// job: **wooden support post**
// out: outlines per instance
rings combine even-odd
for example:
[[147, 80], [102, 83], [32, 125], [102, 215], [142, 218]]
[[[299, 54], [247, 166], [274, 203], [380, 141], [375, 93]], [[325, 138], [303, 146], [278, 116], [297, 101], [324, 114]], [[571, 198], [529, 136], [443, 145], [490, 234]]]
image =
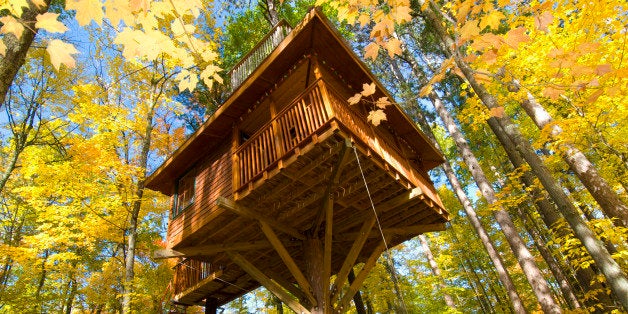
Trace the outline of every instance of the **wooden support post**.
[[324, 314], [330, 313], [331, 309], [329, 299], [325, 299], [328, 294], [325, 290], [329, 290], [329, 286], [325, 286], [325, 282], [328, 282], [329, 279], [324, 279], [323, 246], [321, 239], [310, 236], [303, 241], [303, 249], [306, 272], [311, 286], [313, 290], [313, 294], [317, 302], [317, 306], [315, 306], [311, 309], [311, 313]]
[[285, 304], [290, 308], [297, 313], [311, 313], [290, 295], [278, 284], [273, 281], [269, 278], [261, 271], [239, 254], [234, 252], [225, 252], [231, 259], [231, 260], [267, 289], [281, 300]]
[[[358, 290], [353, 298], [354, 304], [355, 304], [356, 312], [359, 314], [365, 314], [367, 313], [362, 299], [360, 291]], [[348, 278], [349, 284], [353, 284], [355, 280], [355, 275], [353, 269], [349, 272]]]
[[383, 240], [374, 250], [369, 257], [358, 274], [353, 282], [350, 286], [348, 291], [345, 293], [335, 309], [336, 312], [345, 312], [348, 306], [350, 301], [362, 285], [368, 274], [371, 270], [376, 264], [377, 260], [381, 254], [385, 249], [385, 245]]
[[217, 314], [217, 307], [218, 303], [217, 299], [209, 297], [206, 298], [205, 307], [205, 314]]
[[331, 300], [335, 300], [338, 295], [342, 289], [342, 287], [347, 280], [348, 274], [352, 267], [353, 267], [358, 256], [370, 234], [371, 229], [375, 223], [376, 219], [375, 215], [372, 215], [366, 219], [363, 224], [356, 239], [355, 240], [339, 272], [336, 277], [332, 290]]
[[304, 240], [305, 238], [299, 231], [287, 225], [274, 220], [270, 218], [264, 216], [258, 212], [238, 204], [232, 200], [228, 199], [224, 197], [218, 197], [216, 201], [216, 205], [223, 208], [228, 209], [237, 214], [241, 216], [260, 221], [265, 223], [273, 227], [278, 230], [290, 235], [295, 238], [299, 239]]
[[263, 232], [283, 261], [285, 265], [296, 280], [305, 295], [310, 303], [314, 305], [317, 303], [311, 292], [312, 289], [309, 283], [283, 244], [269, 225], [263, 222], [260, 222], [260, 225]]

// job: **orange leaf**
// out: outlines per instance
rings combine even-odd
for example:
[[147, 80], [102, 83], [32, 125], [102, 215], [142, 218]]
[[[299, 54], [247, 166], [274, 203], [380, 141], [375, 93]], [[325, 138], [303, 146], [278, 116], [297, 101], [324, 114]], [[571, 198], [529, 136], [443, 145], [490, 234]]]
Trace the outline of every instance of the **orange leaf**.
[[603, 65], [598, 65], [596, 68], [596, 74], [600, 76], [601, 76], [612, 71], [612, 66], [609, 64], [601, 64]]
[[504, 117], [505, 111], [504, 107], [500, 106], [498, 107], [494, 107], [490, 109], [490, 115], [494, 117], [500, 118]]
[[348, 101], [350, 105], [354, 105], [358, 103], [361, 99], [362, 95], [360, 93], [356, 93], [356, 94], [348, 99]]
[[376, 90], [376, 86], [374, 82], [370, 84], [363, 84], [363, 91], [361, 92], [362, 96], [369, 96], [374, 94]]
[[370, 58], [374, 61], [377, 57], [379, 49], [380, 48], [378, 44], [374, 42], [370, 42], [365, 48], [365, 52], [364, 57], [366, 58]]
[[460, 35], [460, 42], [464, 42], [478, 35], [479, 35], [480, 30], [478, 26], [478, 21], [474, 20], [469, 20], [471, 21], [468, 21], [461, 27], [459, 31]]
[[543, 91], [543, 95], [553, 100], [558, 100], [561, 94], [562, 94], [562, 90], [556, 88], [551, 86], [547, 86]]
[[390, 38], [385, 44], [385, 47], [388, 52], [390, 57], [392, 58], [396, 55], [400, 55], [402, 54], [402, 50], [401, 46], [402, 42], [398, 39], [393, 37], [394, 38]]
[[383, 109], [392, 103], [386, 98], [388, 97], [382, 97], [378, 99], [375, 104], [378, 108]]
[[519, 43], [526, 42], [530, 41], [530, 39], [526, 33], [526, 29], [524, 27], [520, 27], [518, 28], [512, 29], [508, 31], [506, 35], [505, 42], [509, 45], [514, 48], [518, 47]]
[[482, 55], [482, 59], [488, 64], [494, 64], [497, 60], [497, 55], [495, 49], [488, 49], [490, 50], [486, 50]]
[[367, 121], [370, 121], [373, 125], [378, 126], [383, 120], [387, 120], [386, 115], [383, 110], [380, 109], [376, 110], [370, 111], [368, 116], [367, 117]]
[[596, 101], [604, 92], [604, 90], [603, 89], [599, 89], [596, 91], [587, 98], [587, 103], [592, 103]]
[[536, 16], [535, 16], [534, 20], [536, 28], [545, 32], [549, 31], [548, 30], [548, 26], [552, 23], [553, 17], [552, 13], [548, 11], [546, 11], [541, 14]]

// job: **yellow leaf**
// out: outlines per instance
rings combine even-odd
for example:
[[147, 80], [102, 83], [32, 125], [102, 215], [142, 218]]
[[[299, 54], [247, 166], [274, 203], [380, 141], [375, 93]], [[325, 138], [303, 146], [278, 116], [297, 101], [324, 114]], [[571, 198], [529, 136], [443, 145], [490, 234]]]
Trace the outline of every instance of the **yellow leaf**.
[[478, 26], [478, 21], [476, 20], [471, 20], [469, 21], [468, 21], [461, 27], [459, 31], [460, 37], [460, 42], [464, 42], [478, 35], [479, 35], [480, 30]]
[[129, 2], [129, 6], [132, 12], [142, 12], [140, 11], [146, 12], [149, 10], [150, 6], [150, 0], [130, 0]]
[[402, 50], [401, 46], [402, 42], [398, 39], [393, 37], [394, 38], [390, 38], [385, 44], [385, 47], [388, 52], [390, 57], [392, 58], [396, 55], [400, 55], [402, 54]]
[[364, 97], [369, 96], [374, 94], [376, 90], [376, 86], [374, 82], [370, 84], [363, 84], [363, 90], [361, 93]]
[[365, 48], [365, 52], [364, 57], [366, 58], [370, 58], [374, 61], [377, 57], [379, 49], [380, 48], [378, 44], [374, 42], [370, 42]]
[[518, 28], [512, 29], [508, 31], [505, 38], [505, 42], [510, 46], [514, 48], [517, 48], [520, 42], [521, 43], [530, 41], [530, 39], [526, 33], [526, 29], [524, 27], [520, 27]]
[[471, 44], [471, 48], [477, 51], [481, 51], [487, 48], [491, 48], [499, 49], [503, 43], [503, 42], [500, 36], [494, 34], [489, 32], [490, 33], [485, 33], [478, 37], [474, 39], [473, 43]]
[[348, 101], [350, 105], [354, 105], [358, 103], [361, 99], [362, 95], [360, 93], [356, 93], [356, 94], [348, 99]]
[[361, 13], [358, 19], [358, 23], [359, 22], [361, 27], [364, 27], [368, 25], [371, 21], [371, 17], [367, 14]]
[[0, 33], [7, 34], [11, 33], [15, 35], [15, 37], [19, 40], [21, 37], [24, 30], [24, 26], [16, 19], [12, 16], [8, 15], [0, 18], [0, 23], [5, 24], [0, 29]]
[[100, 25], [104, 16], [102, 3], [98, 0], [66, 0], [66, 10], [76, 10], [76, 19], [80, 26], [84, 26], [89, 24], [93, 19], [96, 24]]
[[75, 65], [75, 60], [71, 55], [79, 53], [73, 45], [62, 41], [57, 39], [54, 39], [50, 41], [46, 50], [50, 56], [50, 60], [55, 69], [58, 71], [61, 65], [62, 64], [72, 69]]
[[374, 26], [371, 32], [371, 38], [383, 38], [391, 35], [394, 31], [394, 21], [390, 18], [391, 17], [387, 15], [383, 17], [374, 25]]
[[546, 11], [541, 14], [536, 16], [535, 16], [534, 20], [536, 28], [545, 32], [549, 31], [548, 30], [548, 26], [552, 23], [553, 17], [552, 13], [548, 11]]
[[57, 20], [58, 14], [49, 12], [45, 12], [47, 13], [37, 15], [37, 21], [35, 25], [36, 28], [40, 28], [52, 33], [56, 32], [61, 33], [66, 32], [67, 28], [64, 24]]
[[134, 21], [133, 11], [131, 9], [128, 0], [107, 0], [105, 3], [105, 17], [115, 26], [119, 25], [120, 21], [124, 22], [127, 25], [131, 25]]
[[502, 12], [497, 10], [493, 10], [487, 15], [483, 17], [480, 21], [480, 27], [478, 27], [482, 30], [488, 26], [490, 30], [491, 29], [496, 30], [499, 26], [502, 19], [506, 18]]
[[0, 39], [0, 56], [3, 56], [4, 57], [6, 53], [6, 45], [4, 44], [4, 40], [2, 39]]
[[175, 80], [179, 81], [178, 87], [180, 92], [182, 92], [186, 90], [187, 89], [191, 92], [195, 90], [198, 82], [198, 77], [187, 70], [183, 70], [176, 76]]
[[39, 8], [42, 8], [46, 6], [46, 4], [44, 0], [31, 0], [32, 3]]
[[586, 102], [588, 103], [592, 103], [596, 101], [604, 92], [604, 90], [603, 89], [599, 89], [596, 91], [587, 98]]
[[368, 116], [367, 117], [367, 121], [370, 121], [373, 125], [377, 126], [382, 122], [380, 121], [387, 120], [386, 115], [383, 110], [379, 109], [371, 111], [370, 111]]
[[[472, 0], [465, 0], [463, 3], [458, 6], [458, 9], [456, 15], [456, 19], [459, 23], [463, 23], [466, 19], [466, 17], [474, 3], [474, 1]], [[424, 2], [429, 3], [429, 0]]]

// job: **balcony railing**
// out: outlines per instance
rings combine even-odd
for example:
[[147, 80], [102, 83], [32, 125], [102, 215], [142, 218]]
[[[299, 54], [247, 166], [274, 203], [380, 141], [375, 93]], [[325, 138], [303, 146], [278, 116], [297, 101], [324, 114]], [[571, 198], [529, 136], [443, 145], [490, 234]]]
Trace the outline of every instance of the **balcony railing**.
[[386, 141], [376, 128], [350, 108], [348, 102], [322, 80], [317, 80], [289, 105], [282, 110], [268, 123], [252, 136], [236, 150], [234, 163], [235, 189], [239, 190], [262, 176], [264, 172], [280, 160], [293, 152], [296, 147], [309, 140], [332, 119], [336, 120], [352, 134], [355, 140], [360, 142], [377, 155], [406, 180], [424, 189], [424, 193], [434, 200], [438, 199], [429, 182], [422, 174], [415, 170], [408, 160], [400, 153], [398, 149]]
[[323, 81], [316, 81], [291, 104], [279, 112], [275, 117], [238, 148], [235, 154], [236, 158], [234, 166], [234, 173], [239, 177], [234, 180], [238, 183], [236, 189], [244, 186], [263, 173], [263, 171], [276, 162], [283, 156], [290, 153], [301, 143], [308, 139], [330, 119], [330, 112], [326, 109], [322, 94]]
[[174, 274], [172, 282], [173, 284], [174, 295], [176, 296], [183, 292], [187, 289], [194, 286], [212, 274], [212, 271], [210, 263], [197, 260], [187, 259], [177, 264], [174, 268]]
[[235, 65], [229, 73], [231, 86], [231, 92], [237, 89], [244, 81], [278, 45], [286, 36], [291, 30], [290, 26], [283, 20], [278, 24], [246, 55]]

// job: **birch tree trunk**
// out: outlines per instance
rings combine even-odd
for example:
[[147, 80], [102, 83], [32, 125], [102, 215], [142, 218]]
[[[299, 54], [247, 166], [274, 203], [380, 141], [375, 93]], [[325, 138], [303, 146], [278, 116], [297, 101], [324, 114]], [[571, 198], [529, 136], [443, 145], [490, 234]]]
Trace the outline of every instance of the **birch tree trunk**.
[[[503, 285], [507, 292], [515, 313], [526, 313], [525, 307], [516, 290], [516, 288], [501, 258], [487, 232], [482, 225], [465, 192], [461, 184], [457, 178], [449, 162], [446, 159], [442, 166], [445, 173], [453, 189], [465, 212], [468, 219], [476, 232], [487, 252], [497, 272], [499, 280]], [[423, 129], [434, 145], [437, 149], [442, 151], [424, 116], [418, 111], [417, 118]], [[403, 81], [401, 74], [395, 60], [390, 60], [393, 67], [393, 71], [399, 81]]]
[[[561, 156], [574, 172], [596, 201], [607, 217], [614, 218], [615, 225], [624, 227], [628, 226], [628, 207], [620, 199], [603, 177], [598, 173], [597, 169], [577, 147], [569, 141], [559, 140], [558, 150]], [[563, 132], [562, 128], [554, 122], [551, 116], [532, 94], [528, 93], [527, 99], [520, 104], [525, 111], [532, 119], [539, 129], [550, 128], [550, 136], [555, 139]]]
[[[598, 267], [604, 275], [612, 291], [621, 303], [624, 308], [628, 310], [628, 278], [600, 241], [579, 214], [577, 210], [553, 177], [542, 161], [508, 116], [504, 115], [500, 117], [495, 117], [502, 129], [515, 144], [518, 150], [530, 166], [557, 206], [559, 210], [574, 231], [575, 235], [583, 244], [594, 260]], [[431, 26], [446, 52], [453, 58], [456, 64], [478, 97], [488, 109], [497, 109], [501, 107], [493, 96], [475, 78], [473, 70], [463, 60], [453, 40], [442, 26], [443, 20], [428, 6], [422, 12], [423, 16]], [[501, 130], [492, 128], [493, 132], [501, 132]]]
[[439, 287], [442, 292], [443, 290], [443, 297], [447, 306], [451, 308], [456, 308], [454, 301], [451, 295], [445, 291], [446, 288], [444, 280], [442, 277], [440, 269], [430, 249], [426, 236], [422, 234], [418, 236], [419, 241], [431, 267], [432, 274], [439, 279]]

